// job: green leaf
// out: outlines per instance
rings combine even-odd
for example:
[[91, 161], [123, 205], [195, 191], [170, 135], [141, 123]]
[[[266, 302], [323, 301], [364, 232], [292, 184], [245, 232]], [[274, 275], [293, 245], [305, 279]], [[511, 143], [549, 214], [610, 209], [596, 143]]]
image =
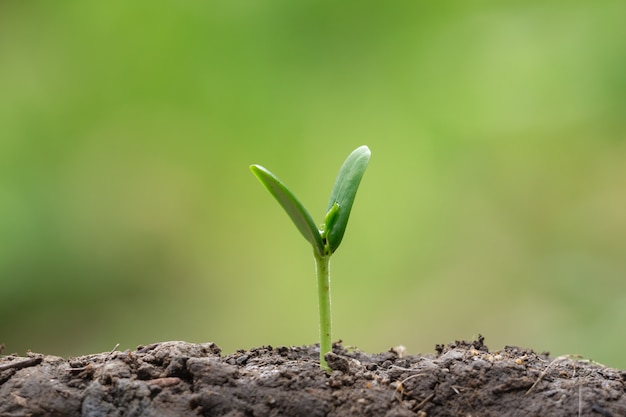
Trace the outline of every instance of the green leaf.
[[353, 151], [344, 162], [337, 176], [328, 204], [327, 213], [336, 210], [335, 205], [339, 206], [337, 212], [332, 214], [332, 225], [326, 225], [325, 231], [328, 243], [331, 253], [335, 252], [342, 240], [348, 221], [356, 193], [364, 173], [368, 165], [371, 153], [367, 146], [361, 146]]
[[313, 246], [315, 251], [321, 256], [324, 254], [324, 246], [318, 229], [308, 212], [291, 191], [275, 175], [265, 168], [259, 165], [251, 165], [250, 168], [253, 173], [259, 180], [269, 191], [273, 195], [289, 216], [300, 232], [305, 238]]
[[[338, 217], [339, 209], [339, 205], [335, 202], [328, 212], [326, 214], [324, 224], [324, 231], [331, 230], [332, 230]], [[322, 238], [324, 238], [327, 234], [328, 233], [322, 233]]]

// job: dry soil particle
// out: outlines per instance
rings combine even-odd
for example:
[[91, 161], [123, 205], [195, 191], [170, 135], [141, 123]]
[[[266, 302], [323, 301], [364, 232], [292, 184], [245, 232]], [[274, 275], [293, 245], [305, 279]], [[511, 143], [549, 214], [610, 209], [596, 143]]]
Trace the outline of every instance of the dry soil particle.
[[13, 355], [0, 358], [0, 417], [37, 416], [213, 416], [246, 417], [282, 416], [322, 417], [359, 416], [363, 417], [510, 416], [626, 416], [626, 372], [568, 357], [553, 358], [525, 349], [507, 347], [500, 351], [490, 352], [480, 339], [472, 342], [458, 342], [436, 347], [436, 355], [405, 356], [399, 347], [384, 353], [371, 355], [336, 344], [326, 360], [334, 371], [329, 375], [319, 369], [317, 347], [263, 347], [222, 356], [216, 344], [193, 344], [182, 342], [168, 342], [142, 346], [133, 351], [104, 353], [68, 359], [33, 354], [26, 358]]

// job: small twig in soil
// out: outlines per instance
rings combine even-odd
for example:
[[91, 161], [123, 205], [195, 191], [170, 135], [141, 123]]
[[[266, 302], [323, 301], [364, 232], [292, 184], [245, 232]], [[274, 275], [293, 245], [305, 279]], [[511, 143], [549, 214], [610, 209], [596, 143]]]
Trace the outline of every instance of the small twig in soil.
[[[557, 362], [557, 361], [561, 361], [565, 359], [570, 359], [575, 355], [565, 355], [556, 358], [548, 364], [548, 365], [545, 369], [539, 376], [535, 382], [527, 391], [524, 395], [528, 395], [538, 384], [547, 373], [551, 366]], [[581, 417], [582, 415], [582, 408], [583, 404], [582, 397], [582, 383], [576, 374], [577, 369], [575, 363], [574, 367], [574, 371], [572, 376], [577, 378], [579, 380], [578, 391], [578, 416]]]
[[112, 354], [119, 348], [120, 344], [121, 343], [117, 343], [114, 347], [107, 355], [105, 359], [105, 362], [109, 359]]
[[527, 395], [534, 389], [547, 373], [550, 368], [558, 361], [560, 361], [568, 358], [568, 356], [560, 356], [551, 361], [530, 388], [526, 391], [525, 395]]
[[[419, 373], [410, 376], [406, 378], [399, 382], [398, 386], [395, 389], [392, 395], [391, 400], [395, 399], [393, 398], [398, 398], [399, 401], [402, 401], [402, 396], [404, 393], [404, 389], [403, 384], [409, 380], [419, 376], [427, 375], [424, 373]], [[400, 396], [399, 398], [395, 395], [399, 392]]]
[[22, 360], [0, 365], [0, 372], [10, 369], [20, 369], [37, 365], [42, 362], [43, 358], [39, 356], [38, 357], [34, 357]]
[[424, 405], [435, 397], [435, 393], [433, 391], [432, 393], [427, 396], [427, 397], [414, 407], [412, 409], [413, 411], [420, 410]]
[[582, 415], [582, 384], [579, 384], [578, 400], [578, 416], [581, 417]]
[[[402, 396], [404, 393], [404, 383], [411, 379], [421, 376], [426, 375], [423, 373], [419, 373], [410, 376], [402, 380], [395, 389], [391, 399], [398, 398], [399, 401], [402, 401]], [[424, 405], [430, 401], [435, 397], [435, 393], [433, 392], [424, 399], [419, 403], [412, 408], [413, 412], [414, 411], [420, 410]], [[398, 393], [401, 394], [399, 398], [395, 395]], [[459, 392], [455, 390], [457, 393]]]
[[[79, 372], [83, 371], [90, 370], [95, 366], [98, 366], [90, 363], [82, 367], [71, 367], [66, 371], [71, 372]], [[114, 352], [117, 350], [120, 344], [118, 343], [117, 343], [112, 350], [108, 353], [103, 362], [104, 363], [106, 363]]]

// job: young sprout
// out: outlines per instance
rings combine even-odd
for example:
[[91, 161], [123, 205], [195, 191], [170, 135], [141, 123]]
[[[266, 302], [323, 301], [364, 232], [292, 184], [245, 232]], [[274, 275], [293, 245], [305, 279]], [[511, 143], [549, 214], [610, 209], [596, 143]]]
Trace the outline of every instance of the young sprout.
[[308, 212], [291, 191], [275, 175], [265, 168], [259, 165], [250, 165], [251, 171], [276, 199], [284, 209], [305, 239], [312, 245], [317, 274], [320, 326], [320, 367], [328, 372], [330, 371], [325, 359], [325, 355], [332, 350], [331, 329], [330, 282], [330, 257], [338, 248], [342, 240], [357, 190], [370, 158], [370, 149], [366, 146], [361, 146], [353, 151], [344, 162], [336, 178], [330, 197], [323, 225], [317, 227]]

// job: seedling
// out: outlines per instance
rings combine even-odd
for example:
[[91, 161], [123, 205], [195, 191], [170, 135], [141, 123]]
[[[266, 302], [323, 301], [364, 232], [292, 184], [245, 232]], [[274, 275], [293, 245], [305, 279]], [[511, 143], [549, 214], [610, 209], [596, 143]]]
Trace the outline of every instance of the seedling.
[[366, 146], [361, 146], [353, 151], [344, 162], [336, 178], [330, 197], [323, 224], [317, 227], [309, 213], [291, 191], [275, 175], [265, 168], [259, 165], [250, 165], [251, 171], [276, 199], [284, 209], [305, 239], [312, 245], [316, 267], [318, 291], [320, 326], [320, 367], [329, 372], [329, 368], [324, 357], [332, 349], [331, 330], [330, 277], [330, 257], [337, 249], [342, 241], [357, 190], [370, 158], [370, 149]]

